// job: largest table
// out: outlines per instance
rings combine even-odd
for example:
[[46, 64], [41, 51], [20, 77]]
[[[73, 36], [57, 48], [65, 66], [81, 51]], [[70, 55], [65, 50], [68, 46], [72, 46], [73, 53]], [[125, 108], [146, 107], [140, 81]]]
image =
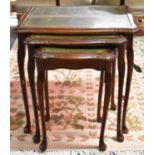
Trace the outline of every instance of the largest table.
[[[127, 6], [99, 6], [76, 6], [54, 7], [45, 6], [41, 7], [31, 7], [23, 16], [19, 22], [16, 30], [18, 34], [18, 63], [21, 85], [24, 102], [26, 117], [26, 125], [24, 128], [24, 133], [29, 133], [31, 124], [30, 123], [30, 118], [28, 104], [26, 85], [25, 78], [24, 62], [25, 54], [25, 50], [24, 41], [27, 36], [31, 34], [37, 34], [41, 35], [45, 34], [54, 35], [62, 34], [75, 35], [85, 35], [83, 34], [89, 35], [106, 34], [123, 35], [127, 37], [127, 72], [126, 87], [124, 103], [123, 112], [122, 129], [124, 133], [127, 133], [128, 131], [126, 124], [126, 115], [129, 96], [133, 67], [134, 52], [133, 51], [133, 35], [138, 29], [135, 23], [132, 15]], [[31, 62], [28, 67], [29, 74], [34, 74], [34, 64], [35, 63]], [[30, 79], [31, 82], [34, 83], [33, 79]]]

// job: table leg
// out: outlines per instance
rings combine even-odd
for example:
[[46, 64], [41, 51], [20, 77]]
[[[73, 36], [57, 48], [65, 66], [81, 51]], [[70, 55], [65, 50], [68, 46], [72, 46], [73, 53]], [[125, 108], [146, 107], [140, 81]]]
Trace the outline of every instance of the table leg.
[[124, 141], [124, 137], [122, 133], [122, 125], [121, 127], [122, 123], [121, 119], [122, 117], [121, 118], [122, 110], [122, 102], [123, 90], [124, 82], [125, 66], [124, 54], [125, 52], [125, 45], [120, 45], [118, 49], [118, 75], [119, 79], [118, 83], [119, 81], [118, 86], [118, 104], [117, 119], [117, 141], [122, 142]]
[[56, 0], [56, 6], [60, 6], [60, 0]]
[[104, 141], [104, 136], [106, 124], [107, 117], [109, 105], [110, 98], [111, 92], [112, 76], [111, 71], [110, 69], [112, 65], [111, 62], [106, 62], [110, 64], [108, 65], [107, 63], [106, 66], [107, 66], [105, 70], [105, 90], [104, 101], [103, 112], [102, 121], [100, 135], [99, 144], [99, 148], [101, 151], [105, 151], [107, 146], [106, 145]]
[[28, 61], [28, 74], [30, 86], [32, 97], [33, 109], [34, 113], [35, 123], [36, 128], [34, 129], [36, 129], [35, 133], [33, 137], [33, 142], [35, 143], [39, 143], [40, 141], [40, 131], [39, 124], [38, 113], [37, 100], [36, 96], [35, 83], [34, 71], [35, 69], [35, 61], [33, 55], [34, 51], [32, 46], [28, 46], [28, 56], [29, 54]]
[[127, 46], [127, 67], [128, 65], [127, 74], [126, 89], [124, 102], [123, 113], [122, 125], [122, 129], [123, 133], [126, 133], [124, 134], [128, 133], [128, 129], [126, 123], [126, 117], [128, 102], [130, 90], [131, 83], [133, 70], [133, 62], [134, 58], [133, 45], [133, 35], [128, 35], [127, 37], [128, 41]]
[[[111, 106], [110, 107], [111, 110], [116, 110], [116, 105], [115, 104], [114, 98], [115, 98], [115, 71], [116, 71], [116, 60], [115, 60], [112, 62], [113, 67], [112, 68], [113, 68], [113, 71], [112, 71], [112, 90], [111, 90]], [[116, 51], [115, 51], [115, 54], [116, 54]], [[115, 49], [116, 50], [116, 49]]]
[[42, 140], [40, 144], [39, 148], [41, 152], [46, 150], [47, 145], [46, 130], [45, 118], [44, 107], [44, 91], [45, 75], [45, 71], [39, 68], [40, 65], [43, 65], [39, 63], [39, 59], [37, 63], [38, 73], [37, 84], [38, 98], [40, 109], [41, 122], [42, 136]]
[[96, 0], [92, 0], [91, 5], [95, 5], [96, 4]]
[[137, 72], [141, 73], [142, 71], [142, 70], [139, 66], [134, 63], [134, 68]]
[[44, 86], [45, 92], [44, 90], [45, 94], [45, 100], [46, 114], [46, 121], [49, 121], [50, 119], [50, 115], [49, 104], [49, 100], [48, 87], [48, 71], [45, 71], [45, 82]]
[[101, 111], [102, 97], [103, 92], [104, 78], [104, 71], [101, 71], [100, 75], [100, 79], [99, 90], [98, 100], [97, 111], [97, 122], [101, 122], [102, 120], [101, 115]]
[[18, 66], [20, 79], [22, 92], [24, 103], [26, 118], [26, 125], [23, 130], [25, 134], [26, 133], [30, 133], [31, 131], [31, 127], [30, 116], [29, 111], [28, 100], [27, 96], [26, 83], [25, 78], [24, 65], [25, 51], [25, 47], [23, 42], [25, 38], [25, 36], [19, 35], [18, 36], [18, 51], [17, 56]]

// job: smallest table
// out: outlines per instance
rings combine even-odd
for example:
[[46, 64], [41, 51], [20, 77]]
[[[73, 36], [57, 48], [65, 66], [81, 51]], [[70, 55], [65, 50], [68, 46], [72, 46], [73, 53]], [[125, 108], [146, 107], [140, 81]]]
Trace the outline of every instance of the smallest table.
[[[104, 135], [106, 123], [109, 104], [111, 92], [112, 76], [113, 66], [114, 68], [113, 63], [115, 60], [115, 55], [112, 50], [108, 50], [101, 48], [94, 48], [96, 49], [90, 48], [63, 48], [45, 47], [41, 47], [43, 48], [35, 49], [34, 47], [34, 57], [36, 60], [37, 65], [38, 73], [37, 83], [38, 97], [40, 108], [40, 112], [42, 128], [42, 136], [43, 138], [39, 147], [41, 151], [45, 151], [45, 150], [47, 146], [46, 127], [45, 123], [44, 106], [44, 93], [45, 73], [46, 71], [51, 70], [63, 68], [68, 69], [89, 69], [87, 68], [94, 69], [100, 71], [102, 76], [101, 75], [100, 86], [98, 87], [103, 87], [103, 82], [105, 82], [105, 92], [104, 99], [103, 114], [101, 123], [102, 123], [100, 132], [99, 149], [103, 151], [106, 149], [106, 145], [104, 141]], [[101, 97], [102, 92], [100, 88], [99, 91], [99, 97]], [[104, 75], [105, 73], [105, 77], [104, 79]]]

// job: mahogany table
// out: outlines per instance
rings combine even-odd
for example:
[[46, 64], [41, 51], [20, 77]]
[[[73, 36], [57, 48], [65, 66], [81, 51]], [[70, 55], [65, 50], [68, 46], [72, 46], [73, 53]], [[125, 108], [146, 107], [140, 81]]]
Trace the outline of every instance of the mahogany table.
[[[122, 126], [123, 133], [127, 133], [128, 131], [126, 124], [126, 115], [129, 96], [133, 67], [134, 52], [133, 51], [133, 37], [134, 33], [138, 31], [138, 28], [135, 23], [132, 14], [127, 6], [99, 6], [97, 5], [93, 6], [74, 6], [54, 7], [44, 6], [36, 7], [32, 7], [24, 14], [20, 20], [16, 30], [18, 34], [18, 63], [20, 78], [23, 97], [26, 115], [26, 125], [24, 129], [24, 133], [29, 133], [31, 124], [30, 123], [30, 118], [28, 104], [26, 85], [25, 78], [24, 62], [25, 54], [25, 50], [24, 41], [27, 36], [33, 34], [37, 34], [42, 35], [46, 34], [53, 35], [63, 35], [61, 34], [70, 35], [90, 35], [107, 34], [122, 35], [126, 36], [128, 42], [127, 45], [127, 74], [125, 95], [123, 111], [123, 115]], [[34, 74], [34, 63], [29, 63], [28, 70], [29, 74]], [[30, 79], [30, 84], [34, 84], [33, 79]], [[34, 102], [37, 99], [33, 99]]]

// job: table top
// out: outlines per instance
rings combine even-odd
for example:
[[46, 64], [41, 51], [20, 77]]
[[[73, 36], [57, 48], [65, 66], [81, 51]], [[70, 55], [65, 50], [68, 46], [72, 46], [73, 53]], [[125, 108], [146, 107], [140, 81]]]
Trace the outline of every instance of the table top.
[[38, 33], [66, 33], [88, 33], [100, 33], [117, 32], [132, 33], [136, 31], [137, 27], [135, 23], [132, 14], [127, 10], [129, 9], [125, 6], [108, 6], [91, 5], [87, 6], [73, 6], [55, 7], [47, 6], [33, 7], [27, 11], [21, 20], [18, 26], [17, 27], [17, 32]]

